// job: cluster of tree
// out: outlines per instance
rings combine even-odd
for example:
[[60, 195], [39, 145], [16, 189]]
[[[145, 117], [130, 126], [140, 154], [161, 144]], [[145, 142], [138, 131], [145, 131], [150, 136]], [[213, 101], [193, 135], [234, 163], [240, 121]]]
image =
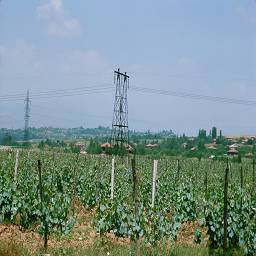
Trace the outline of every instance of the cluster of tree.
[[[130, 144], [137, 154], [142, 155], [165, 155], [174, 156], [197, 157], [208, 157], [212, 155], [219, 156], [225, 156], [228, 147], [226, 147], [232, 143], [222, 136], [222, 131], [218, 131], [216, 127], [214, 127], [208, 132], [204, 129], [200, 129], [197, 137], [189, 137], [184, 134], [181, 136], [175, 135], [171, 130], [167, 131], [165, 130], [157, 133], [153, 133], [149, 131], [145, 132], [130, 131]], [[49, 139], [41, 139], [41, 140], [38, 146], [41, 149], [46, 149], [57, 148], [61, 151], [79, 153], [81, 148], [75, 143], [78, 138], [87, 134], [83, 140], [87, 142], [86, 152], [92, 154], [99, 154], [103, 153], [110, 154], [125, 154], [127, 150], [124, 148], [102, 148], [101, 144], [110, 140], [110, 128], [101, 127], [86, 129], [82, 127], [66, 129], [54, 128], [30, 128], [29, 135], [30, 139], [42, 136], [42, 133], [49, 135]], [[13, 137], [11, 132], [6, 132], [6, 129], [0, 129], [0, 142], [2, 145], [15, 146], [25, 146], [29, 147], [31, 143], [17, 143], [17, 137], [23, 139], [24, 134], [23, 130], [11, 130], [17, 134]], [[239, 148], [239, 156], [243, 157], [247, 154], [252, 152], [255, 147], [255, 140], [250, 139], [245, 143], [243, 141], [243, 146]], [[60, 137], [69, 138], [69, 140], [65, 139], [55, 139], [55, 132]], [[211, 147], [208, 145], [214, 145]]]
[[86, 153], [95, 154], [99, 154], [103, 152], [99, 142], [98, 140], [95, 140], [91, 138], [88, 146], [86, 150], [88, 152]]
[[[100, 126], [96, 128], [86, 128], [82, 127], [72, 128], [61, 128], [45, 127], [37, 128], [33, 127], [29, 128], [28, 135], [29, 140], [44, 140], [48, 139], [55, 140], [69, 140], [84, 139], [97, 138], [101, 139], [110, 138], [111, 134], [111, 128], [107, 127]], [[148, 131], [144, 132], [139, 132], [132, 130], [134, 131], [130, 131], [130, 136], [133, 141], [138, 141], [144, 138], [151, 139], [158, 139], [171, 137], [175, 134], [170, 130], [164, 130], [156, 133]], [[4, 134], [8, 134], [16, 141], [22, 141], [24, 137], [24, 129], [12, 129], [0, 128], [0, 139], [6, 135]]]
[[28, 141], [26, 142], [18, 142], [15, 140], [13, 138], [10, 134], [6, 133], [8, 134], [3, 135], [5, 136], [0, 137], [0, 145], [8, 146], [17, 147], [30, 147], [31, 145]]
[[14, 140], [13, 139], [11, 135], [7, 134], [6, 134], [3, 136], [2, 137], [0, 141], [1, 146], [2, 145], [9, 146], [16, 146], [18, 143]]
[[[140, 155], [165, 155], [176, 156], [181, 155], [189, 157], [204, 157], [209, 156], [213, 153], [205, 147], [205, 143], [210, 143], [214, 140], [216, 143], [221, 141], [217, 135], [217, 128], [213, 127], [208, 136], [206, 130], [200, 129], [197, 137], [187, 137], [184, 133], [181, 137], [176, 135], [171, 131], [165, 131], [154, 134], [149, 132], [138, 134], [134, 133], [130, 134], [130, 144], [132, 148], [136, 149], [136, 153]], [[86, 150], [88, 153], [95, 154], [105, 153], [108, 154], [125, 154], [126, 148], [110, 148], [102, 149], [100, 145], [105, 140], [108, 138], [91, 138], [88, 146]], [[216, 154], [224, 154], [226, 151], [226, 143], [222, 146], [218, 147]], [[147, 146], [147, 144], [154, 144], [154, 147]], [[194, 151], [190, 150], [193, 148], [197, 149]]]
[[[213, 127], [207, 135], [206, 129], [200, 129], [197, 137], [189, 137], [184, 134], [180, 136], [175, 135], [172, 131], [165, 131], [154, 134], [150, 132], [140, 133], [133, 132], [130, 135], [130, 144], [138, 155], [155, 155], [153, 156], [162, 155], [174, 156], [195, 157], [199, 158], [204, 157], [209, 157], [213, 155], [221, 157], [226, 155], [228, 146], [231, 143], [223, 138], [221, 130], [218, 132], [217, 128]], [[110, 154], [125, 154], [127, 150], [124, 148], [101, 148], [101, 144], [109, 140], [109, 137], [96, 137], [98, 138], [91, 137], [86, 150], [88, 154], [99, 154], [103, 153]], [[79, 152], [80, 148], [76, 146], [73, 142], [68, 144], [60, 141], [47, 140], [39, 144], [42, 145], [47, 145], [50, 147], [65, 147], [64, 152]], [[245, 145], [239, 149], [239, 155], [244, 156], [253, 150], [251, 146], [255, 144], [254, 140], [249, 140], [247, 145]], [[212, 148], [208, 145], [214, 145]]]
[[[93, 137], [93, 138], [97, 137], [101, 137], [110, 136], [111, 134], [111, 128], [107, 127], [100, 126], [96, 128], [85, 128], [81, 127], [73, 128], [64, 128], [42, 127], [40, 128], [30, 127], [28, 132], [29, 138], [29, 140], [45, 140], [49, 138], [53, 140], [70, 140]], [[9, 129], [3, 128], [1, 129], [0, 130], [0, 138], [4, 136], [5, 134], [9, 134], [14, 140], [19, 141], [23, 140], [24, 136], [24, 130], [22, 129]]]
[[129, 132], [129, 139], [135, 143], [141, 142], [139, 141], [143, 140], [158, 140], [166, 138], [171, 138], [175, 135], [172, 130], [165, 130], [158, 132], [152, 132], [148, 130], [149, 131], [144, 132], [140, 132], [132, 131]]
[[63, 141], [55, 140], [48, 139], [40, 141], [39, 146], [38, 144], [38, 148], [43, 149], [45, 149], [47, 147], [51, 148], [60, 147], [67, 147], [67, 143], [66, 143]]

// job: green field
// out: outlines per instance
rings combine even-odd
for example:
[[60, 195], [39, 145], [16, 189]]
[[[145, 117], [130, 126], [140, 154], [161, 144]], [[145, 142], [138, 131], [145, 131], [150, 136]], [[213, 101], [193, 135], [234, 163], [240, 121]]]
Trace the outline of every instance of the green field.
[[[9, 255], [33, 255], [43, 253], [44, 233], [48, 238], [48, 252], [54, 255], [111, 255], [131, 255], [135, 250], [135, 241], [140, 240], [142, 255], [204, 255], [221, 253], [224, 241], [224, 186], [225, 168], [229, 167], [228, 183], [227, 218], [227, 236], [230, 255], [252, 255], [256, 253], [256, 205], [255, 184], [252, 161], [247, 159], [240, 163], [231, 163], [202, 159], [179, 159], [179, 165], [176, 158], [163, 158], [158, 160], [155, 203], [152, 208], [152, 173], [153, 159], [146, 157], [136, 157], [135, 161], [137, 185], [137, 211], [135, 215], [134, 180], [130, 159], [125, 158], [115, 158], [114, 199], [110, 200], [111, 167], [111, 157], [105, 156], [99, 156], [37, 152], [22, 150], [18, 160], [17, 176], [14, 175], [16, 151], [0, 152], [0, 255], [8, 255], [8, 251], [13, 252]], [[40, 159], [42, 168], [42, 188], [39, 183], [38, 160]], [[18, 247], [19, 254], [14, 254]]]

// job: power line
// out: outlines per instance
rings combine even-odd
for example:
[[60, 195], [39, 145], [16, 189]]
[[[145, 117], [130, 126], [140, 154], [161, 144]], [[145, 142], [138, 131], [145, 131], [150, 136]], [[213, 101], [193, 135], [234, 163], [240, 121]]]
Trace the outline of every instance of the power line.
[[[90, 92], [75, 94], [58, 95], [47, 96], [41, 97], [35, 97], [31, 96], [31, 99], [45, 99], [58, 98], [74, 96], [88, 95], [95, 94], [99, 94], [112, 92], [114, 90], [103, 90], [105, 91]], [[0, 102], [18, 101], [19, 101], [23, 100], [20, 98], [16, 98], [18, 99], [6, 99], [0, 100]]]
[[[169, 96], [185, 98], [196, 100], [204, 100], [214, 102], [226, 103], [231, 104], [236, 104], [250, 106], [256, 106], [256, 101], [235, 98], [231, 98], [215, 96], [205, 95], [190, 93], [175, 91], [148, 88], [139, 86], [131, 86], [130, 89], [137, 92], [155, 94]], [[47, 99], [65, 97], [84, 95], [93, 94], [98, 94], [112, 92], [115, 87], [114, 86], [110, 86], [106, 85], [94, 86], [89, 86], [79, 87], [71, 89], [62, 89], [56, 90], [40, 91], [34, 94], [31, 94], [30, 97], [32, 99]], [[23, 101], [26, 95], [21, 93], [19, 94], [9, 94], [0, 96], [0, 102], [13, 101]]]
[[250, 106], [256, 106], [256, 101], [233, 98], [230, 98], [214, 96], [205, 95], [190, 93], [174, 91], [157, 89], [153, 89], [144, 87], [135, 86], [131, 86], [130, 89], [137, 92], [155, 94], [161, 95], [178, 97], [191, 99], [198, 100], [204, 100], [214, 102], [227, 103], [232, 104], [236, 104]]
[[[105, 84], [107, 85], [93, 86], [87, 86], [74, 88], [64, 89], [53, 90], [45, 91], [40, 91], [35, 94], [34, 95], [34, 96], [38, 96], [52, 94], [66, 93], [73, 92], [88, 90], [95, 89], [102, 89], [107, 87], [107, 88], [111, 87], [114, 88], [111, 84], [111, 86], [108, 85], [110, 84]], [[19, 93], [17, 94], [9, 94], [0, 96], [0, 98], [15, 98], [24, 97], [27, 95], [23, 93]]]
[[[77, 92], [77, 93], [85, 91], [95, 90], [102, 89], [110, 88], [114, 88], [114, 86], [100, 85], [102, 86], [87, 86], [67, 89], [63, 89], [44, 91], [40, 91], [34, 94], [31, 94], [35, 97], [36, 96], [42, 96], [54, 94], [72, 93]], [[22, 97], [24, 98], [27, 95], [25, 94], [20, 93], [18, 94], [9, 94], [0, 96], [0, 100], [2, 97], [3, 99], [10, 98], [18, 98], [18, 99]]]
[[91, 94], [99, 94], [104, 93], [113, 92], [113, 89], [111, 88], [103, 90], [102, 89], [100, 90], [93, 90], [77, 93], [62, 94], [58, 95], [57, 93], [57, 95], [41, 96], [33, 96], [32, 94], [33, 99], [45, 99], [58, 98], [74, 96], [88, 95]]
[[[102, 86], [97, 88], [93, 87], [84, 87], [72, 89], [57, 90], [53, 91], [48, 91], [42, 92], [35, 94], [31, 94], [31, 99], [41, 99], [56, 98], [72, 96], [76, 96], [90, 94], [97, 94], [109, 92], [112, 92], [114, 88], [113, 86]], [[0, 101], [17, 101], [24, 100], [24, 95], [7, 95], [3, 96], [0, 96]]]

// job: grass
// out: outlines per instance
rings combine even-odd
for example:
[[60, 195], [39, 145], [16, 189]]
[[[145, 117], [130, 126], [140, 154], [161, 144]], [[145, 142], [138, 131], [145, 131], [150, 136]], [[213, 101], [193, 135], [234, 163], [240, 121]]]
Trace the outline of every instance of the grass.
[[4, 243], [0, 241], [0, 256], [23, 256], [32, 255], [29, 252], [29, 250], [20, 245], [15, 243], [16, 242], [11, 241], [7, 243]]
[[[96, 256], [107, 256], [105, 255], [114, 256], [128, 256], [135, 255], [135, 248], [134, 244], [130, 245], [118, 245], [113, 243], [106, 238], [102, 238], [96, 240], [95, 244], [91, 247], [83, 249], [72, 247], [51, 248], [46, 252], [52, 256], [77, 256], [81, 255]], [[169, 249], [163, 246], [149, 247], [142, 243], [141, 248], [141, 255], [150, 256], [182, 256], [186, 255], [191, 256], [199, 255], [198, 256], [208, 255], [208, 251], [207, 248], [202, 248], [184, 247], [174, 246], [173, 248]], [[13, 242], [7, 243], [0, 242], [0, 256], [33, 256], [29, 249], [22, 246]], [[44, 254], [43, 248], [38, 250], [37, 255], [39, 256]]]
[[[135, 243], [129, 243], [129, 240], [123, 241], [119, 241], [108, 236], [97, 236], [90, 222], [92, 221], [93, 212], [87, 213], [85, 209], [84, 211], [80, 211], [77, 221], [77, 225], [73, 228], [72, 232], [66, 235], [55, 233], [51, 234], [50, 239], [51, 243], [47, 252], [52, 256], [78, 256], [82, 255], [95, 256], [128, 256], [135, 255]], [[44, 249], [42, 248], [43, 242], [39, 236], [31, 236], [31, 233], [27, 232], [21, 232], [15, 225], [11, 225], [11, 231], [12, 235], [11, 240], [8, 236], [0, 238], [0, 256], [38, 256], [45, 255]], [[186, 256], [223, 255], [222, 251], [210, 253], [205, 243], [200, 245], [186, 244], [191, 237], [189, 236], [192, 227], [194, 231], [194, 225], [189, 225], [184, 228], [189, 229], [182, 238], [182, 246], [180, 241], [172, 244], [168, 244], [164, 241], [156, 246], [150, 246], [142, 242], [141, 243], [141, 255], [150, 256]], [[240, 256], [244, 254], [232, 251], [228, 256]]]
[[[69, 247], [69, 246], [58, 248], [49, 248], [47, 253], [52, 256], [78, 256], [82, 255], [89, 256], [128, 256], [135, 255], [135, 244], [133, 243], [130, 245], [121, 245], [115, 244], [106, 238], [100, 238], [95, 241], [94, 245], [86, 249], [83, 249], [75, 247]], [[216, 256], [225, 255], [220, 251], [215, 251], [211, 254], [209, 254], [208, 248], [203, 247], [199, 247], [183, 246], [173, 244], [170, 249], [163, 244], [160, 246], [150, 247], [145, 244], [141, 244], [141, 256], [152, 256], [204, 256], [211, 255]], [[29, 249], [23, 246], [12, 241], [7, 243], [3, 243], [3, 241], [0, 241], [0, 256], [40, 256], [45, 255], [43, 248], [39, 248], [36, 254], [32, 254]], [[244, 254], [232, 251], [226, 255], [229, 256], [240, 256]]]

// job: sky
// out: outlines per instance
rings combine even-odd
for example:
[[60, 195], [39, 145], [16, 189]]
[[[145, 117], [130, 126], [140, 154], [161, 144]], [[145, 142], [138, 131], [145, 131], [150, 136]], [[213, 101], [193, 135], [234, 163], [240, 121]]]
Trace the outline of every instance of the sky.
[[[171, 129], [178, 134], [197, 135], [199, 127], [208, 130], [213, 126], [221, 128], [226, 135], [256, 134], [256, 106], [247, 106], [188, 99], [163, 95], [149, 94], [132, 90], [133, 86], [223, 97], [255, 100], [256, 86], [256, 0], [217, 0], [213, 1], [199, 0], [132, 0], [128, 1], [44, 0], [33, 1], [1, 0], [0, 5], [0, 127], [20, 128], [24, 126], [24, 100], [11, 101], [6, 95], [25, 94], [28, 89], [31, 95], [44, 91], [78, 88], [88, 86], [113, 86], [113, 72], [118, 68], [130, 75], [130, 88], [128, 92], [129, 128], [141, 131]], [[68, 97], [38, 99], [31, 97], [30, 125], [37, 127], [45, 126], [62, 127], [97, 127], [98, 125], [111, 126], [114, 100], [114, 90], [103, 93], [76, 95]]]

